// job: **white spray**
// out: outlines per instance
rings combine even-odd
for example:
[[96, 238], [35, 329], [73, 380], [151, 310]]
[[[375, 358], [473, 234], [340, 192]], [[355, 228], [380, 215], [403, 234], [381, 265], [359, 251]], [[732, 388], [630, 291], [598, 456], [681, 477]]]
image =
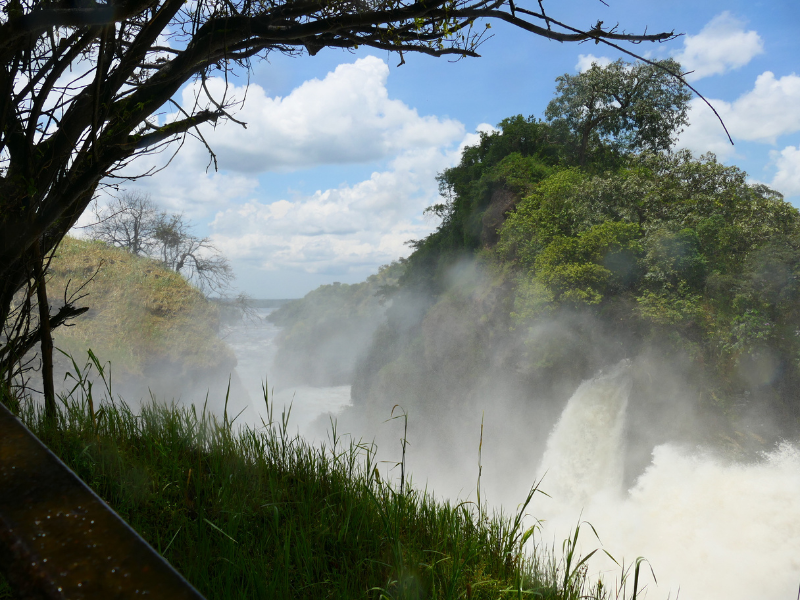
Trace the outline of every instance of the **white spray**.
[[544, 477], [549, 495], [572, 504], [583, 504], [596, 494], [620, 489], [623, 479], [623, 447], [624, 419], [631, 387], [630, 361], [624, 360], [608, 373], [602, 373], [593, 379], [583, 382], [569, 401], [549, 438], [537, 479]]
[[[648, 558], [659, 583], [649, 582], [647, 598], [687, 600], [795, 600], [800, 582], [800, 450], [786, 442], [754, 463], [736, 463], [713, 456], [710, 452], [681, 448], [668, 444], [655, 447], [651, 464], [628, 491], [623, 488], [624, 418], [631, 386], [630, 364], [622, 363], [611, 372], [584, 382], [571, 398], [550, 437], [538, 473], [546, 475], [541, 487], [552, 497], [539, 500], [535, 514], [545, 519], [544, 541], [562, 540], [576, 524], [579, 513], [597, 529], [605, 549], [628, 564], [639, 555]], [[601, 559], [592, 567], [608, 581], [619, 575], [619, 567]], [[599, 545], [595, 538], [583, 536], [584, 553]]]

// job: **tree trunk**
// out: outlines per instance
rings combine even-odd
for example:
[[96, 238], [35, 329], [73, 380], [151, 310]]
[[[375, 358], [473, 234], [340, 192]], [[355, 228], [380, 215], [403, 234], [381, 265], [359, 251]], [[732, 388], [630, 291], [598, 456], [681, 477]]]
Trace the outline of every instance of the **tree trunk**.
[[36, 280], [37, 297], [39, 308], [39, 323], [42, 369], [43, 390], [45, 399], [45, 418], [53, 425], [56, 421], [56, 409], [53, 370], [53, 344], [50, 326], [49, 306], [47, 297], [45, 275], [43, 267], [43, 258], [39, 243], [35, 243], [34, 275]]
[[586, 157], [588, 145], [589, 134], [590, 130], [588, 124], [583, 131], [580, 145], [579, 150], [579, 166], [584, 167], [586, 163]]

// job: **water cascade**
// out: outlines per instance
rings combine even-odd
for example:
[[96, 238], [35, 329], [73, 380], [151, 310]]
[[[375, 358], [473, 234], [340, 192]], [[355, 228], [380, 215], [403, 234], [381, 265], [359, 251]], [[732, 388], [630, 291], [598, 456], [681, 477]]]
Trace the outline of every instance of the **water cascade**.
[[537, 479], [544, 478], [549, 495], [574, 504], [582, 504], [598, 493], [613, 492], [620, 488], [623, 480], [624, 418], [631, 387], [630, 361], [624, 360], [608, 373], [601, 373], [595, 378], [582, 383], [569, 401], [549, 438]]
[[276, 338], [281, 329], [265, 319], [274, 308], [255, 310], [255, 318], [245, 319], [226, 326], [221, 333], [223, 337], [235, 353], [238, 362], [236, 370], [249, 397], [249, 405], [237, 422], [257, 427], [261, 426], [261, 419], [267, 417], [262, 387], [266, 379], [270, 400], [274, 405], [274, 419], [280, 419], [283, 411], [291, 407], [290, 431], [309, 434], [309, 425], [320, 415], [327, 413], [337, 413], [350, 403], [350, 386], [315, 387], [309, 386], [284, 386], [280, 373], [276, 373], [272, 364], [277, 350]]
[[[647, 597], [653, 599], [710, 600], [794, 600], [800, 583], [800, 449], [785, 442], [756, 461], [742, 464], [716, 455], [711, 451], [668, 444], [655, 447], [650, 465], [628, 491], [623, 488], [624, 430], [625, 413], [631, 388], [631, 365], [625, 361], [611, 371], [584, 382], [569, 401], [551, 434], [538, 473], [545, 476], [541, 486], [552, 498], [539, 497], [533, 512], [545, 521], [542, 541], [559, 545], [580, 518], [594, 525], [606, 550], [628, 564], [639, 555], [649, 559], [658, 582], [648, 581]], [[593, 558], [592, 569], [611, 584], [621, 570], [609, 560]], [[582, 531], [584, 553], [601, 545], [585, 527]]]

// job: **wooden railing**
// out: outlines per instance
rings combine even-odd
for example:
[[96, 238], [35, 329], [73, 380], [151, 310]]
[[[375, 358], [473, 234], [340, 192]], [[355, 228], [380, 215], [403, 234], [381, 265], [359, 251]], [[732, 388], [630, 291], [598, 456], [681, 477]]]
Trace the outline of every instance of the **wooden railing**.
[[202, 596], [151, 547], [49, 450], [4, 406], [0, 403], [0, 568], [20, 598], [73, 599], [117, 599], [140, 598], [179, 600], [202, 600]]

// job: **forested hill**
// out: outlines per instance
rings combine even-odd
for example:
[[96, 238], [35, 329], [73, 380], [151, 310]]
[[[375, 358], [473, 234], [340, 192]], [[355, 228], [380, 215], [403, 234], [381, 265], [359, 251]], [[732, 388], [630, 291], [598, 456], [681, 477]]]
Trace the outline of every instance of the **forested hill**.
[[800, 212], [764, 185], [748, 185], [744, 171], [718, 163], [712, 154], [697, 158], [686, 152], [619, 155], [614, 166], [591, 164], [581, 168], [570, 161], [550, 139], [550, 125], [519, 116], [500, 123], [500, 131], [483, 136], [479, 145], [465, 150], [461, 163], [440, 177], [447, 203], [434, 207], [444, 220], [438, 230], [417, 244], [403, 279], [405, 286], [428, 296], [434, 305], [453, 291], [448, 275], [466, 255], [478, 259], [492, 283], [480, 283], [481, 294], [502, 289], [510, 329], [528, 329], [560, 312], [588, 314], [632, 338], [628, 343], [656, 341], [686, 355], [712, 372], [718, 398], [765, 394], [789, 416], [799, 417], [793, 391], [800, 382]]
[[685, 120], [688, 93], [651, 71], [619, 62], [573, 77], [560, 77], [557, 97], [548, 108], [546, 121], [518, 116], [503, 120], [495, 131], [482, 134], [478, 145], [464, 149], [460, 163], [439, 175], [442, 203], [428, 209], [442, 218], [438, 230], [416, 243], [397, 285], [384, 293], [392, 303], [356, 371], [352, 392], [356, 406], [380, 411], [399, 402], [418, 410], [442, 403], [480, 409], [492, 397], [524, 406], [535, 396], [538, 411], [550, 402], [555, 416], [580, 381], [626, 357], [634, 361], [635, 383], [628, 427], [633, 431], [644, 422], [665, 424], [645, 445], [676, 438], [676, 431], [696, 438], [713, 431], [740, 446], [800, 432], [800, 253], [800, 213], [777, 193], [760, 184], [749, 184], [743, 170], [719, 163], [713, 155], [697, 156], [669, 149]]

